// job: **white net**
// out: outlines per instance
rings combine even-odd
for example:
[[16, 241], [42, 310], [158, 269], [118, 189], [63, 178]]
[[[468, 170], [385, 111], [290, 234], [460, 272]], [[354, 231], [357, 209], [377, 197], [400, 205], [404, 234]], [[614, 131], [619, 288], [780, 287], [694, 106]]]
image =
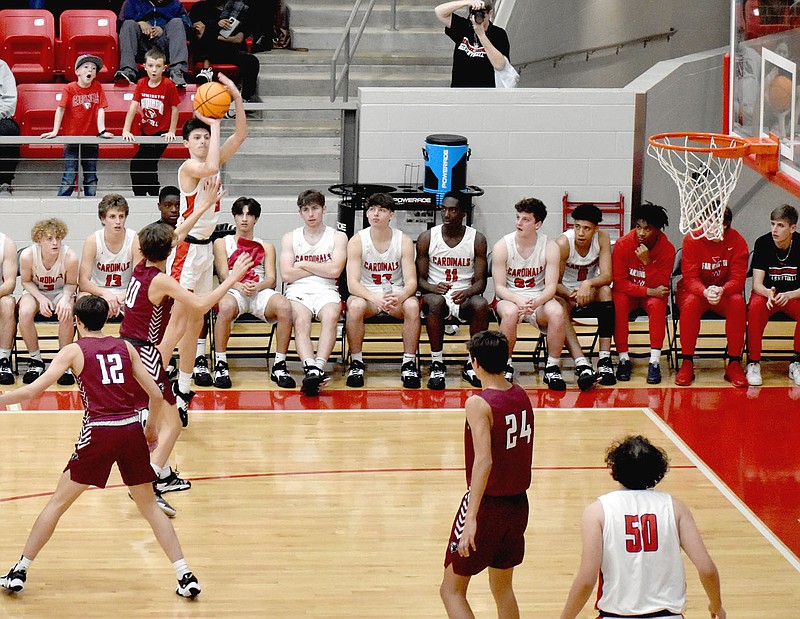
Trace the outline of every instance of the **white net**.
[[[671, 177], [678, 187], [681, 213], [680, 230], [682, 234], [689, 234], [694, 238], [721, 239], [724, 233], [723, 222], [724, 212], [738, 179], [742, 165], [741, 157], [720, 157], [715, 155], [714, 150], [731, 147], [731, 140], [724, 135], [724, 143], [716, 144], [713, 135], [701, 143], [686, 135], [678, 136], [657, 136], [660, 144], [683, 147], [678, 150], [656, 146], [651, 142], [648, 146], [648, 154], [659, 161], [660, 165]], [[710, 150], [699, 152], [690, 149], [699, 145]]]

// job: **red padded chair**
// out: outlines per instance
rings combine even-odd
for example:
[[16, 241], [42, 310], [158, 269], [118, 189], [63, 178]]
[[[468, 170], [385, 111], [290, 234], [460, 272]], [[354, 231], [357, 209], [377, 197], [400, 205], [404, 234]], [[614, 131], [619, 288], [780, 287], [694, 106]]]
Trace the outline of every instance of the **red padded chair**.
[[119, 67], [119, 48], [116, 24], [117, 16], [110, 10], [69, 9], [62, 12], [60, 19], [60, 50], [58, 54], [59, 66], [67, 81], [74, 81], [76, 77], [74, 67], [76, 61], [82, 54], [92, 54], [102, 58], [104, 66], [97, 75], [98, 81], [108, 83], [113, 81], [114, 75]]
[[[38, 136], [53, 129], [55, 110], [59, 103], [64, 86], [63, 84], [47, 83], [49, 84], [20, 84], [17, 89], [18, 97], [15, 118], [20, 127], [21, 136]], [[63, 154], [63, 145], [50, 143], [42, 139], [42, 144], [28, 145], [22, 145], [20, 154], [21, 158], [61, 158]]]
[[183, 124], [194, 115], [193, 98], [197, 88], [196, 84], [190, 84], [184, 89], [178, 90], [181, 99], [178, 107], [179, 113], [176, 133], [178, 141], [168, 147], [161, 158], [180, 159], [188, 159], [189, 155], [188, 151], [182, 144], [181, 132]]
[[[105, 110], [105, 117], [106, 129], [111, 132], [117, 137], [121, 137], [125, 119], [133, 98], [135, 86], [129, 84], [121, 85], [103, 83], [103, 89], [109, 105]], [[108, 144], [101, 142], [99, 153], [99, 158], [107, 158], [130, 159], [138, 150], [138, 145], [134, 143]], [[139, 135], [139, 128], [135, 122], [132, 131], [135, 135]]]
[[5, 9], [0, 11], [0, 56], [10, 67], [18, 84], [48, 82], [53, 80], [55, 60], [55, 35], [53, 15], [49, 11], [41, 9]]

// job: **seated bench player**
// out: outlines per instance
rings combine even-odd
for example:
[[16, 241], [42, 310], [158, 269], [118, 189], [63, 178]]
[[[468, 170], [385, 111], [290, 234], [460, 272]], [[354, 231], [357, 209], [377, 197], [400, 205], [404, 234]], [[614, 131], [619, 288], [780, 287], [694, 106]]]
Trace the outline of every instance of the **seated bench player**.
[[[20, 275], [23, 293], [18, 302], [19, 330], [30, 356], [30, 362], [23, 378], [24, 385], [32, 383], [45, 372], [45, 364], [42, 358], [35, 320], [37, 313], [47, 318], [57, 317], [58, 323], [58, 336], [59, 350], [72, 342], [74, 335], [74, 325], [72, 312], [78, 277], [78, 256], [62, 242], [68, 232], [67, 226], [61, 219], [53, 218], [36, 222], [31, 231], [32, 244], [20, 253]], [[59, 385], [71, 385], [76, 381], [68, 369], [57, 381]]]
[[0, 385], [11, 385], [15, 383], [15, 377], [10, 360], [16, 332], [17, 323], [15, 310], [16, 306], [16, 301], [13, 293], [16, 285], [17, 273], [17, 256], [16, 243], [9, 237], [0, 231]]
[[106, 194], [100, 201], [98, 208], [98, 215], [103, 227], [90, 235], [84, 243], [78, 278], [79, 297], [88, 294], [102, 297], [109, 304], [110, 316], [118, 316], [123, 309], [125, 296], [133, 267], [140, 259], [137, 246], [137, 257], [133, 255], [133, 244], [136, 233], [125, 226], [129, 212], [127, 200], [119, 194]]
[[[583, 317], [595, 317], [598, 323], [599, 347], [597, 369], [600, 384], [613, 386], [616, 382], [611, 355], [611, 341], [614, 331], [615, 316], [611, 290], [612, 274], [611, 242], [608, 232], [598, 227], [602, 219], [602, 212], [595, 204], [579, 204], [572, 213], [573, 227], [555, 239], [560, 251], [560, 265], [561, 279], [557, 288], [557, 299], [564, 303], [567, 313], [565, 328], [567, 346], [573, 358], [584, 357], [571, 318], [577, 312]], [[584, 370], [584, 380], [588, 382], [589, 373]]]
[[420, 388], [420, 377], [416, 362], [416, 356], [421, 329], [419, 301], [416, 297], [417, 283], [413, 242], [405, 233], [389, 226], [394, 217], [394, 199], [386, 193], [376, 193], [367, 198], [366, 215], [370, 225], [351, 238], [348, 243], [348, 256], [346, 269], [349, 294], [347, 302], [346, 329], [351, 360], [346, 383], [348, 387], [362, 387], [364, 383], [363, 342], [365, 334], [364, 320], [380, 313], [386, 314], [402, 320], [403, 358], [401, 369], [401, 380], [404, 388]]
[[294, 388], [296, 384], [286, 367], [286, 358], [292, 330], [292, 310], [288, 300], [275, 290], [276, 280], [276, 252], [273, 245], [254, 236], [254, 228], [261, 214], [261, 204], [253, 198], [241, 197], [234, 201], [231, 210], [235, 223], [236, 233], [214, 240], [215, 269], [219, 279], [225, 279], [231, 266], [242, 253], [250, 254], [254, 264], [241, 281], [233, 285], [219, 302], [214, 331], [216, 362], [214, 370], [214, 387], [226, 389], [232, 387], [227, 360], [227, 347], [233, 323], [242, 313], [249, 313], [267, 323], [276, 324], [276, 352], [270, 379], [283, 388]]
[[[442, 224], [421, 233], [416, 243], [417, 254], [416, 261], [418, 285], [422, 295], [422, 312], [425, 317], [432, 358], [428, 388], [434, 390], [444, 390], [446, 379], [446, 367], [443, 360], [444, 325], [449, 318], [469, 324], [471, 335], [487, 329], [489, 318], [489, 304], [483, 296], [487, 283], [487, 242], [485, 236], [474, 228], [463, 223], [467, 211], [463, 196], [457, 192], [448, 192], [443, 199], [441, 207]], [[463, 368], [462, 377], [474, 387], [480, 387], [480, 382], [468, 358]]]

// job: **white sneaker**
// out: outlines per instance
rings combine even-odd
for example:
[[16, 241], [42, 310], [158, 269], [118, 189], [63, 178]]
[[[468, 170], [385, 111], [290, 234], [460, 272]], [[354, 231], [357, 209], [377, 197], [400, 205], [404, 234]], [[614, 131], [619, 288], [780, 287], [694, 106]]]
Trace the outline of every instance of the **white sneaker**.
[[763, 382], [761, 377], [760, 364], [758, 363], [748, 363], [746, 367], [746, 378], [749, 386], [761, 386]]
[[796, 385], [800, 386], [800, 362], [795, 361], [790, 364], [788, 374], [790, 378]]

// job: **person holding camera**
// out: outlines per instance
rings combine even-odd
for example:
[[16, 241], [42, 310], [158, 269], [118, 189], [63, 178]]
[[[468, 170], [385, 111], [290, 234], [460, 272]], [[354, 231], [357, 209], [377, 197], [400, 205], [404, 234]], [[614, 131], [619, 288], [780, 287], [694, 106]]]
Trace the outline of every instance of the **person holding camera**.
[[[492, 0], [454, 0], [438, 5], [435, 9], [436, 16], [445, 26], [445, 32], [455, 43], [451, 84], [452, 88], [486, 87], [495, 88], [495, 71], [503, 71], [509, 62], [510, 46], [506, 31], [491, 22], [493, 5]], [[465, 7], [469, 7], [469, 19], [459, 16], [454, 12]]]

